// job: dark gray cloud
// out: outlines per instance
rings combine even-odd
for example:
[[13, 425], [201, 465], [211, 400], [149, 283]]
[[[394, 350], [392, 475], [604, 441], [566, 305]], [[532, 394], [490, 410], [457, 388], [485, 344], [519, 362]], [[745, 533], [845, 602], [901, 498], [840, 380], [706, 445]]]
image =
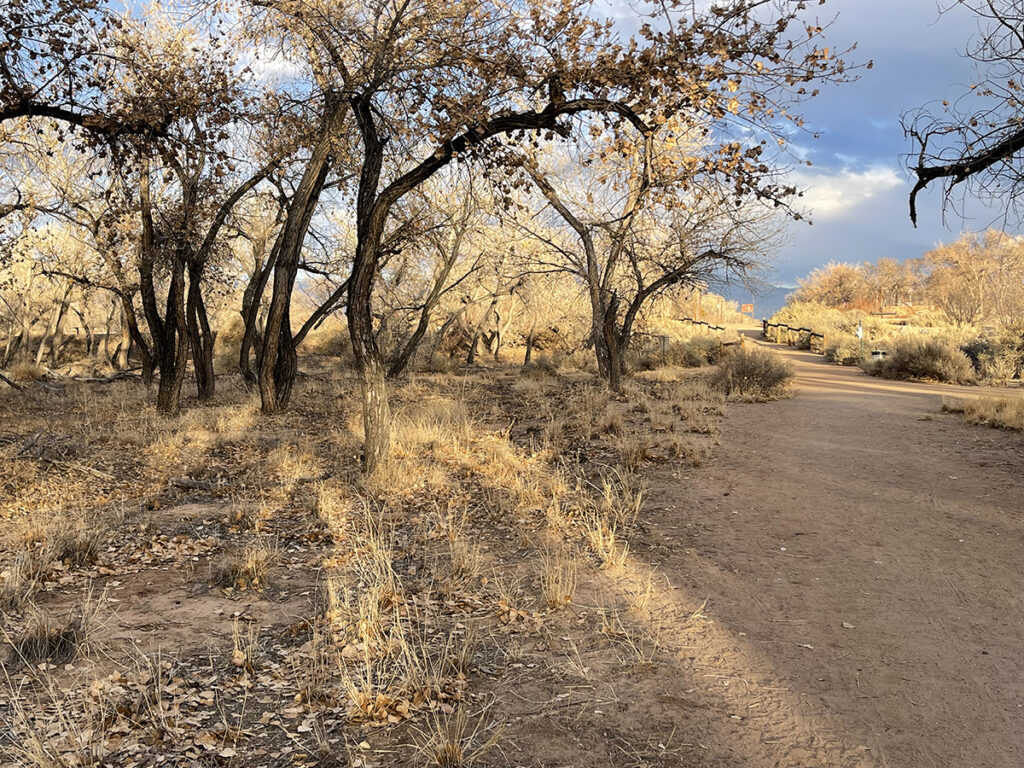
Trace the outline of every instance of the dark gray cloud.
[[789, 283], [814, 267], [831, 260], [858, 261], [885, 256], [904, 259], [917, 256], [938, 242], [954, 239], [962, 228], [983, 228], [997, 219], [997, 212], [977, 207], [967, 209], [972, 220], [964, 222], [953, 215], [943, 224], [940, 198], [935, 194], [922, 195], [920, 228], [913, 229], [906, 210], [909, 185], [900, 158], [911, 149], [899, 123], [902, 112], [960, 94], [973, 77], [972, 64], [961, 55], [976, 27], [975, 20], [960, 7], [940, 16], [935, 0], [831, 0], [820, 9], [823, 22], [838, 14], [828, 36], [838, 50], [855, 41], [859, 47], [849, 58], [855, 61], [874, 60], [874, 69], [862, 72], [858, 82], [829, 88], [802, 110], [810, 129], [821, 134], [819, 139], [797, 140], [814, 166], [796, 175], [802, 186], [808, 188], [806, 201], [813, 210], [814, 227], [794, 223], [791, 244], [780, 253], [775, 265], [778, 280]]

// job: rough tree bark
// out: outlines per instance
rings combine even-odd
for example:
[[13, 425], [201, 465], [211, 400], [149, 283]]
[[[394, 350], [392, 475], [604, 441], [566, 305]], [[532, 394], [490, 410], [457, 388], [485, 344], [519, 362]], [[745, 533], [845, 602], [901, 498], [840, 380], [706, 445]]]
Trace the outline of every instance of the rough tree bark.
[[341, 119], [346, 105], [335, 96], [329, 94], [325, 102], [324, 116], [319, 138], [307, 163], [297, 189], [289, 205], [284, 225], [275, 244], [272, 292], [259, 360], [257, 381], [263, 413], [274, 413], [288, 405], [297, 370], [297, 355], [290, 322], [290, 305], [304, 239], [332, 163], [333, 134], [337, 124]]

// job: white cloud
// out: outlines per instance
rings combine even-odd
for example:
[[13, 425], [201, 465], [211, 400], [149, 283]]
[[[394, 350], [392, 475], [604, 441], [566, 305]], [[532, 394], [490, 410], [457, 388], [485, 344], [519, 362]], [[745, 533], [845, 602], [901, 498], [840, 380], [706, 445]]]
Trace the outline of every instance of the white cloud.
[[797, 186], [804, 190], [803, 203], [810, 210], [816, 220], [843, 218], [862, 204], [876, 197], [904, 184], [904, 180], [895, 168], [883, 166], [872, 166], [863, 171], [843, 170], [837, 173], [815, 172], [804, 171], [794, 174]]

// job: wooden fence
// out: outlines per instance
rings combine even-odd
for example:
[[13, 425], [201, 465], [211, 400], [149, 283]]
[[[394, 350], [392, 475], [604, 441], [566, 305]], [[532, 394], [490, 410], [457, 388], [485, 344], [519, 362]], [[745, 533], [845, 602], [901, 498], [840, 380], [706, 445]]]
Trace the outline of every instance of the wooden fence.
[[697, 325], [706, 327], [710, 330], [715, 331], [726, 331], [726, 327], [711, 324], [702, 320], [698, 320], [691, 318], [686, 317], [678, 319], [682, 322], [687, 322], [693, 325]]
[[826, 334], [816, 332], [812, 329], [799, 327], [793, 327], [783, 323], [771, 323], [766, 319], [762, 320], [763, 327], [763, 335], [767, 340], [769, 328], [775, 328], [785, 332], [778, 334], [777, 343], [783, 343], [793, 346], [806, 346], [810, 351], [823, 354], [827, 343]]

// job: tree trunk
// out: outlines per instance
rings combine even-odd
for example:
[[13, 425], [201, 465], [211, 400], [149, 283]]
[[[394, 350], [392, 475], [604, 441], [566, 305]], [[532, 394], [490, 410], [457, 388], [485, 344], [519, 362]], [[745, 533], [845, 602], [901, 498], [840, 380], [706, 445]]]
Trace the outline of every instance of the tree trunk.
[[[130, 365], [129, 355], [132, 339], [130, 315], [125, 306], [126, 302], [121, 301], [120, 326], [121, 337], [117, 357], [116, 365], [121, 370], [127, 369]], [[151, 384], [153, 375], [152, 362], [146, 360], [148, 354], [144, 357], [143, 372], [143, 378], [147, 387]]]
[[258, 378], [251, 365], [251, 351], [256, 349], [256, 367], [259, 369], [263, 346], [263, 334], [261, 330], [260, 317], [264, 292], [275, 262], [279, 247], [276, 243], [265, 264], [258, 264], [243, 294], [242, 301], [243, 335], [240, 346], [238, 363], [240, 372], [247, 388], [254, 390], [258, 388]]
[[364, 445], [363, 466], [366, 473], [371, 473], [377, 468], [387, 463], [390, 450], [391, 424], [391, 415], [389, 406], [384, 367], [379, 360], [369, 359], [361, 372], [361, 391], [363, 402]]
[[[118, 305], [116, 298], [111, 300], [110, 307], [105, 320], [105, 324], [102, 347], [105, 360], [108, 365], [113, 365], [113, 360], [110, 348], [110, 338], [114, 315], [117, 311]], [[99, 341], [97, 341], [97, 353], [99, 350]]]
[[263, 413], [273, 413], [285, 407], [288, 402], [297, 370], [297, 361], [290, 323], [290, 305], [304, 238], [330, 168], [335, 125], [347, 103], [330, 96], [325, 104], [324, 118], [319, 140], [313, 150], [288, 210], [285, 222], [275, 247], [273, 290], [263, 340], [263, 346], [259, 361], [258, 385]]
[[182, 254], [176, 252], [172, 266], [171, 281], [168, 291], [165, 318], [162, 324], [164, 334], [158, 346], [162, 353], [160, 360], [160, 378], [158, 390], [157, 405], [158, 411], [165, 413], [175, 413], [179, 410], [180, 392], [187, 368], [189, 345], [188, 326], [185, 310], [185, 290], [184, 259]]
[[12, 328], [8, 335], [5, 347], [5, 352], [0, 364], [0, 368], [7, 368], [17, 354], [22, 342], [23, 332], [14, 333]]
[[86, 313], [80, 310], [76, 307], [72, 307], [72, 309], [78, 317], [86, 337], [85, 356], [90, 359], [99, 352], [99, 343], [93, 330], [86, 317]]
[[605, 313], [603, 324], [603, 338], [608, 354], [608, 371], [607, 378], [609, 387], [613, 392], [622, 393], [622, 377], [623, 371], [616, 329], [616, 322], [619, 305], [618, 296], [613, 294], [612, 298]]
[[55, 303], [55, 307], [38, 348], [35, 360], [37, 366], [41, 365], [45, 356], [47, 360], [49, 367], [53, 368], [57, 367], [56, 354], [57, 339], [62, 336], [63, 323], [70, 300], [71, 286], [67, 285], [59, 301]]
[[174, 351], [173, 355], [174, 361], [165, 365], [161, 364], [157, 401], [157, 408], [159, 412], [169, 414], [177, 413], [180, 407], [180, 395], [187, 368], [188, 352], [188, 339], [186, 334], [179, 334], [172, 347]]
[[200, 401], [209, 401], [215, 395], [215, 373], [213, 361], [213, 353], [214, 339], [210, 327], [201, 287], [203, 265], [193, 262], [189, 269], [189, 281], [187, 305], [186, 309], [188, 334], [192, 351], [192, 356], [197, 387], [197, 394]]
[[524, 357], [524, 365], [527, 365], [531, 360], [535, 337], [532, 328], [526, 339], [526, 347]]

